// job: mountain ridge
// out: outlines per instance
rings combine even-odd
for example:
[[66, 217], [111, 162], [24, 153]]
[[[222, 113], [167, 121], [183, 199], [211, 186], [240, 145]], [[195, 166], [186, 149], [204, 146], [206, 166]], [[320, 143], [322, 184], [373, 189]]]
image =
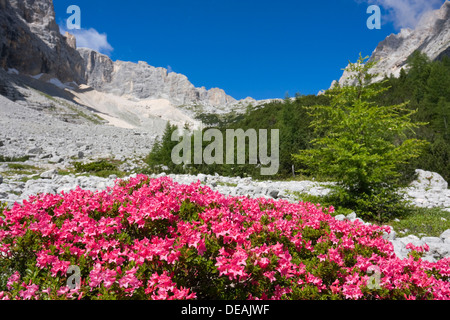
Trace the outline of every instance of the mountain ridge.
[[55, 21], [55, 15], [52, 1], [32, 0], [0, 0], [0, 67], [6, 70], [15, 69], [22, 73], [33, 75], [44, 73], [50, 73], [63, 82], [72, 82], [83, 83], [83, 64], [77, 51], [66, 43], [66, 38], [59, 33], [59, 29]]
[[85, 63], [84, 65], [86, 72], [85, 78], [88, 85], [101, 92], [105, 92], [140, 100], [145, 99], [167, 99], [175, 105], [185, 105], [198, 104], [206, 106], [219, 107], [223, 107], [236, 104], [237, 100], [226, 94], [224, 90], [219, 88], [212, 88], [208, 90], [204, 87], [196, 88], [188, 79], [185, 75], [172, 72], [169, 73], [167, 69], [159, 67], [155, 67], [143, 61], [136, 63], [118, 60], [112, 61], [108, 56], [88, 48], [77, 48]]
[[[402, 68], [408, 68], [407, 59], [417, 50], [426, 54], [431, 60], [442, 59], [443, 56], [450, 56], [450, 1], [448, 0], [439, 9], [425, 13], [415, 28], [416, 29], [402, 28], [399, 33], [390, 35], [378, 44], [368, 61], [377, 61], [376, 65], [370, 73], [379, 74], [372, 81], [380, 81], [386, 76], [390, 76], [399, 77]], [[340, 79], [337, 81], [341, 86], [347, 83], [351, 84], [349, 72], [344, 71]], [[332, 86], [333, 87], [336, 81], [333, 81]]]
[[[248, 104], [258, 104], [256, 100], [249, 98], [239, 101], [228, 95], [221, 88], [212, 88], [208, 90], [204, 87], [196, 88], [185, 75], [170, 72], [166, 69], [152, 66], [146, 62], [112, 61], [109, 57], [91, 49], [77, 48], [75, 36], [68, 33], [62, 35], [59, 27], [56, 23], [53, 0], [0, 0], [0, 66], [9, 74], [18, 74], [27, 75], [37, 80], [49, 82], [64, 90], [76, 90], [83, 84], [84, 88], [76, 93], [86, 92], [86, 85], [99, 93], [106, 94], [109, 102], [115, 95], [119, 101], [124, 98], [132, 102], [139, 102], [153, 100], [166, 106], [168, 100], [171, 107], [179, 107], [191, 124], [198, 113], [214, 113], [243, 112]], [[11, 79], [7, 80], [4, 74], [1, 85], [3, 93], [10, 86], [7, 82], [16, 81]], [[170, 121], [170, 112], [163, 116]], [[96, 106], [88, 105], [87, 107], [95, 109]], [[99, 106], [103, 111], [105, 106]], [[119, 114], [109, 115], [115, 117]], [[162, 116], [157, 114], [157, 118]]]

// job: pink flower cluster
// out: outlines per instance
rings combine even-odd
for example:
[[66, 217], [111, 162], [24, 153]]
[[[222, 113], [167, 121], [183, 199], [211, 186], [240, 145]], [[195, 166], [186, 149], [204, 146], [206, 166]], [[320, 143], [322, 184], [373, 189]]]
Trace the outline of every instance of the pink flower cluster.
[[[381, 236], [384, 231], [389, 232], [389, 228], [333, 219], [333, 208], [325, 208], [309, 203], [290, 203], [286, 201], [224, 196], [199, 183], [180, 185], [167, 178], [151, 179], [143, 174], [126, 181], [118, 180], [115, 186], [104, 191], [93, 192], [77, 189], [69, 193], [37, 195], [0, 213], [0, 272], [7, 276], [6, 287], [0, 287], [0, 299], [224, 299], [235, 298], [258, 299], [315, 299], [321, 297], [337, 299], [450, 299], [450, 259], [443, 259], [435, 263], [422, 260], [419, 254], [428, 248], [408, 246], [415, 254], [401, 261], [394, 253], [392, 244]], [[81, 286], [73, 290], [67, 285], [68, 271], [71, 264], [81, 269]], [[369, 286], [374, 265], [379, 269], [379, 280], [376, 287]]]

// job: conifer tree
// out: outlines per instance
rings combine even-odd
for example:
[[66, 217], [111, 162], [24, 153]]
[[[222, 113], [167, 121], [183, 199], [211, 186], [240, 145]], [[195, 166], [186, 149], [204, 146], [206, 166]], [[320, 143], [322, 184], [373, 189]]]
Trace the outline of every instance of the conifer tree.
[[[348, 70], [352, 75], [353, 85], [338, 86], [327, 92], [331, 99], [331, 104], [310, 107], [311, 125], [317, 138], [311, 141], [313, 148], [292, 156], [308, 167], [307, 172], [327, 176], [338, 182], [345, 197], [355, 208], [373, 208], [374, 201], [378, 203], [383, 201], [380, 197], [389, 197], [398, 191], [399, 168], [410, 160], [419, 156], [426, 142], [416, 139], [407, 139], [406, 132], [414, 130], [422, 124], [411, 122], [411, 116], [416, 112], [407, 109], [405, 104], [381, 106], [371, 102], [388, 88], [381, 83], [370, 83], [374, 75], [369, 72], [376, 62], [370, 62], [364, 63], [367, 58], [360, 57], [356, 63], [350, 63]], [[377, 218], [381, 218], [380, 211]]]

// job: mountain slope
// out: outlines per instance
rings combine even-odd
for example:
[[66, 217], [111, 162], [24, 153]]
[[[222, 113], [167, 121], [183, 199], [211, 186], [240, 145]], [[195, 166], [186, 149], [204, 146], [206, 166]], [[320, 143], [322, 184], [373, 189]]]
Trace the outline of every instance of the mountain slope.
[[[237, 101], [223, 90], [218, 88], [207, 89], [203, 87], [197, 89], [183, 74], [169, 73], [165, 68], [156, 68], [145, 62], [136, 63], [121, 61], [112, 61], [109, 57], [90, 49], [76, 47], [76, 38], [68, 33], [62, 36], [55, 20], [55, 14], [52, 0], [0, 0], [0, 66], [3, 70], [0, 79], [0, 93], [13, 101], [18, 99], [25, 100], [25, 104], [39, 109], [40, 98], [36, 101], [34, 92], [23, 90], [27, 88], [36, 89], [49, 97], [62, 96], [66, 103], [77, 105], [95, 113], [112, 125], [128, 128], [140, 128], [159, 132], [167, 121], [182, 126], [186, 123], [194, 127], [199, 123], [193, 118], [200, 113], [227, 113], [233, 111], [242, 112], [248, 104], [258, 104], [256, 100], [249, 98], [242, 101]], [[59, 100], [50, 102], [63, 107]], [[48, 84], [55, 86], [49, 89]]]
[[[389, 36], [384, 40], [380, 42], [372, 54], [369, 61], [379, 61], [372, 72], [379, 75], [373, 81], [381, 80], [385, 75], [388, 76], [392, 75], [398, 77], [402, 68], [407, 68], [407, 60], [414, 51], [418, 50], [428, 55], [431, 60], [441, 59], [444, 56], [450, 56], [450, 1], [446, 1], [440, 9], [426, 13], [415, 29], [403, 29], [397, 34], [393, 34]], [[349, 80], [349, 74], [345, 71], [343, 75], [338, 82], [342, 85]]]

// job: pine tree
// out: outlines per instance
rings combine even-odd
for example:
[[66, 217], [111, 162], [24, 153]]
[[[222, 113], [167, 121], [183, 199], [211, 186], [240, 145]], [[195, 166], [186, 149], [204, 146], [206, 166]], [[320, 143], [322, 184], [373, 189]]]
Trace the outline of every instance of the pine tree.
[[419, 51], [415, 51], [408, 59], [408, 63], [410, 68], [408, 76], [409, 80], [414, 84], [412, 88], [414, 96], [414, 102], [419, 103], [424, 99], [426, 93], [427, 87], [427, 82], [430, 72], [430, 61], [429, 57], [425, 54]]
[[[338, 182], [346, 199], [356, 207], [374, 208], [373, 204], [384, 201], [379, 197], [391, 197], [398, 189], [399, 167], [407, 163], [410, 159], [418, 157], [426, 142], [419, 140], [406, 138], [405, 132], [412, 131], [420, 125], [411, 121], [411, 117], [415, 111], [408, 110], [404, 104], [385, 106], [379, 106], [372, 102], [378, 96], [388, 89], [381, 83], [370, 84], [374, 76], [369, 72], [376, 62], [365, 62], [366, 58], [360, 57], [357, 63], [350, 63], [348, 70], [353, 75], [356, 85], [337, 87], [327, 92], [331, 99], [331, 105], [312, 106], [309, 113], [313, 119], [311, 125], [318, 138], [312, 141], [313, 148], [292, 156], [308, 167], [308, 172], [327, 176]], [[378, 218], [381, 218], [381, 212], [378, 212]]]
[[172, 172], [177, 173], [178, 167], [180, 167], [176, 165], [172, 162], [171, 155], [172, 149], [176, 146], [178, 142], [171, 140], [173, 132], [178, 129], [176, 125], [172, 125], [168, 122], [163, 133], [162, 137], [156, 141], [151, 151], [145, 160], [150, 167], [155, 168], [163, 165], [168, 167]]

